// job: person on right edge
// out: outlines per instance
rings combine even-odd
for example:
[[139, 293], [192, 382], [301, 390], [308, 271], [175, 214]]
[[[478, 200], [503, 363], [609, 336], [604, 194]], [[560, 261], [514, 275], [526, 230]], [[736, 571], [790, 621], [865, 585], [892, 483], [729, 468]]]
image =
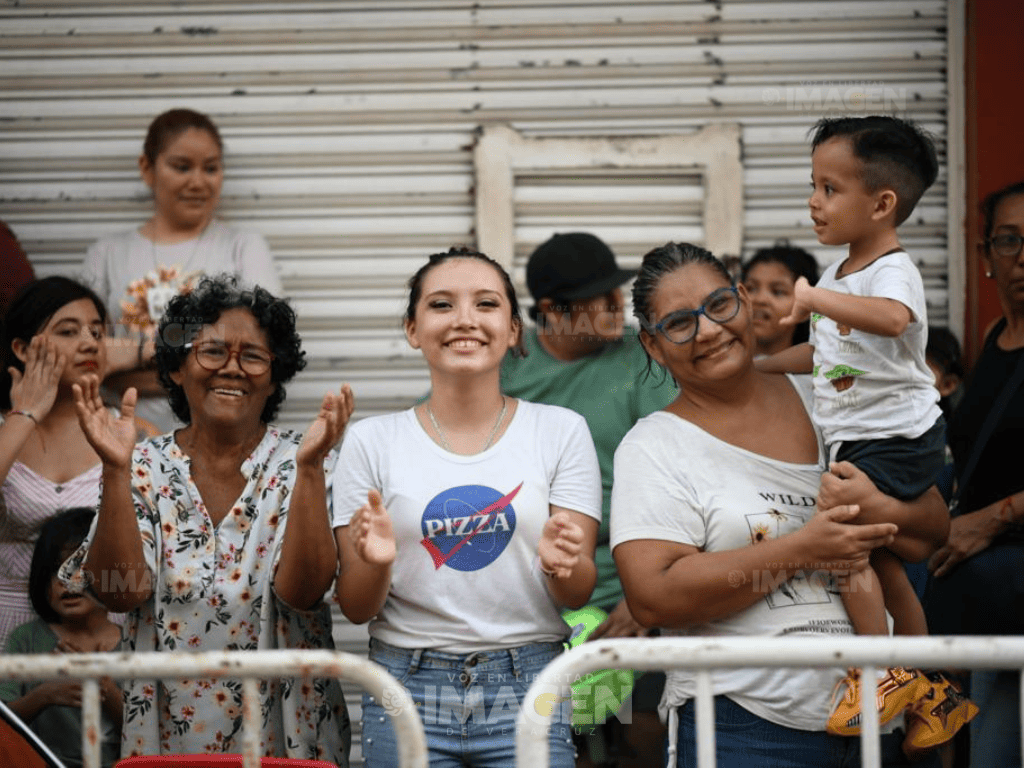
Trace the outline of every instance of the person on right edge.
[[[848, 246], [847, 256], [828, 267], [815, 287], [802, 278], [796, 282], [793, 311], [784, 323], [811, 321], [810, 341], [756, 363], [766, 372], [812, 373], [815, 425], [822, 430], [832, 462], [848, 462], [865, 472], [882, 492], [903, 500], [913, 500], [933, 488], [945, 463], [945, 428], [932, 373], [926, 362], [927, 319], [923, 280], [896, 233], [938, 174], [936, 151], [929, 137], [915, 124], [889, 116], [825, 118], [816, 124], [812, 141], [812, 193], [808, 201], [815, 232], [823, 245]], [[906, 712], [907, 722], [905, 749], [911, 756], [949, 741], [978, 710], [943, 673], [895, 666], [878, 672], [878, 710], [882, 725]], [[858, 634], [889, 635], [888, 614], [898, 635], [927, 635], [926, 617], [901, 560], [886, 548], [877, 549], [859, 587], [840, 594]], [[827, 725], [832, 734], [851, 735], [861, 732], [859, 671], [852, 669]]]
[[[636, 275], [635, 270], [620, 269], [611, 248], [593, 233], [557, 233], [537, 247], [527, 262], [526, 281], [535, 304], [529, 311], [537, 326], [523, 332], [523, 355], [507, 354], [501, 369], [501, 389], [508, 395], [535, 402], [566, 407], [584, 416], [597, 449], [602, 481], [602, 519], [595, 556], [599, 577], [590, 603], [599, 619], [608, 614], [587, 639], [646, 636], [650, 631], [640, 626], [629, 612], [608, 543], [614, 449], [637, 420], [666, 406], [676, 396], [676, 389], [666, 375], [648, 373], [645, 353], [637, 340], [637, 330], [624, 324], [622, 286]], [[632, 751], [638, 764], [660, 763], [660, 755], [649, 748], [660, 741], [663, 731], [654, 711], [664, 683], [663, 673], [648, 673], [636, 680], [629, 709], [621, 732], [616, 728], [617, 719], [608, 719], [603, 728], [578, 729], [577, 740], [590, 764], [628, 763]]]
[[[991, 193], [983, 202], [984, 238], [981, 248], [989, 279], [995, 280], [1003, 316], [989, 332], [950, 423], [949, 442], [955, 461], [958, 485], [948, 541], [928, 562], [933, 575], [924, 603], [932, 634], [977, 635], [1024, 635], [1024, 474], [1021, 470], [1021, 446], [1024, 441], [1024, 272], [1024, 180]], [[976, 670], [971, 673], [970, 694], [981, 710], [969, 728], [970, 768], [1021, 768], [1021, 754], [1019, 670]]]

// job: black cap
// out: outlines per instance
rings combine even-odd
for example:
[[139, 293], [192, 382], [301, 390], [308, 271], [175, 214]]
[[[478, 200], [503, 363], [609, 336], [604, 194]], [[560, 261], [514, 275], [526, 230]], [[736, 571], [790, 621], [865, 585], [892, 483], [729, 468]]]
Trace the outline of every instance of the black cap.
[[530, 257], [526, 269], [526, 283], [535, 301], [545, 298], [574, 300], [600, 296], [625, 283], [636, 275], [636, 270], [620, 269], [610, 248], [597, 237], [588, 233], [556, 234], [537, 248]]

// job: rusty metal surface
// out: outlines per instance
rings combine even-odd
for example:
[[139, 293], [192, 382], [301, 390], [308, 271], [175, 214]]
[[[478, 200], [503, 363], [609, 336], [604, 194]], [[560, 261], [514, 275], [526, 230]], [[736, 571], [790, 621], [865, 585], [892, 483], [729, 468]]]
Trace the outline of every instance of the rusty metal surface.
[[392, 716], [397, 737], [400, 765], [409, 768], [427, 768], [427, 753], [423, 729], [409, 694], [386, 670], [364, 658], [341, 652], [322, 650], [274, 650], [254, 652], [156, 653], [100, 653], [45, 655], [0, 655], [0, 679], [37, 680], [67, 677], [83, 680], [83, 755], [85, 768], [99, 768], [99, 677], [108, 676], [116, 680], [140, 677], [151, 678], [196, 677], [229, 677], [243, 679], [244, 702], [243, 753], [246, 768], [259, 768], [258, 754], [260, 713], [256, 680], [285, 677], [339, 678], [358, 684], [376, 698], [389, 701], [388, 713]]

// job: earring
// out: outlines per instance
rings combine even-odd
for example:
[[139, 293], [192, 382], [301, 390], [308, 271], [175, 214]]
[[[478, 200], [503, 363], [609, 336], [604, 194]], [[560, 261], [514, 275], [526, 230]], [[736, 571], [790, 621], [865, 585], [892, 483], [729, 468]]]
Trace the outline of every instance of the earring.
[[993, 276], [993, 274], [991, 270], [986, 270], [985, 275], [986, 277], [991, 279]]

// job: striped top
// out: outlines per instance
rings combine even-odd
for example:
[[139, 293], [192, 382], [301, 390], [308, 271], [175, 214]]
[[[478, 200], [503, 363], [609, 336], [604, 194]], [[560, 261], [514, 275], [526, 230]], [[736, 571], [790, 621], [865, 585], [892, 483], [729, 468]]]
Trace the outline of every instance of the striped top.
[[98, 506], [100, 492], [101, 464], [96, 465], [80, 475], [64, 483], [59, 484], [41, 476], [20, 462], [15, 461], [0, 489], [0, 649], [5, 647], [8, 636], [14, 628], [37, 617], [28, 598], [28, 578], [34, 546], [43, 525], [59, 512], [69, 508], [82, 506], [94, 508]]

